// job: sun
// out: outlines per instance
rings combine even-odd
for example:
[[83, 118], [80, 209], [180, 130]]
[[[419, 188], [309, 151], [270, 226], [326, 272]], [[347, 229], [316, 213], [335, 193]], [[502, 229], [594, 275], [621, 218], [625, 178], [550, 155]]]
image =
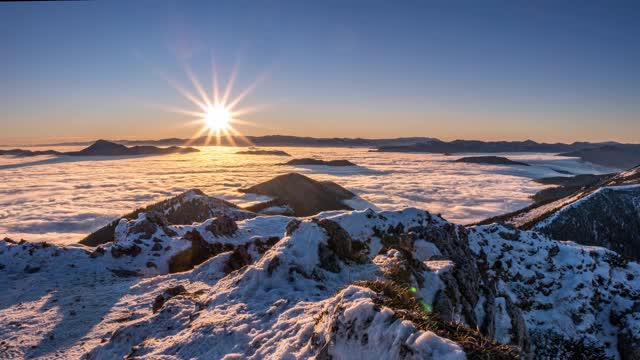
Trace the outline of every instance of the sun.
[[252, 147], [253, 143], [235, 128], [236, 124], [248, 126], [255, 125], [251, 122], [240, 118], [263, 107], [259, 106], [237, 108], [244, 98], [250, 95], [263, 77], [258, 78], [234, 98], [232, 98], [233, 84], [236, 78], [237, 67], [235, 67], [230, 75], [224, 90], [220, 89], [214, 63], [212, 61], [212, 84], [210, 93], [201, 83], [188, 65], [184, 64], [186, 73], [196, 92], [191, 92], [169, 77], [165, 77], [165, 80], [190, 102], [196, 106], [196, 110], [170, 107], [162, 107], [169, 111], [192, 117], [188, 124], [194, 123], [201, 125], [200, 130], [188, 141], [187, 145], [197, 142], [207, 147], [214, 138], [216, 145], [222, 145], [221, 139], [225, 137], [227, 145], [236, 146], [236, 139]]
[[205, 114], [204, 120], [207, 127], [211, 130], [219, 131], [222, 130], [226, 130], [230, 125], [232, 118], [231, 112], [223, 106], [217, 105], [208, 108]]

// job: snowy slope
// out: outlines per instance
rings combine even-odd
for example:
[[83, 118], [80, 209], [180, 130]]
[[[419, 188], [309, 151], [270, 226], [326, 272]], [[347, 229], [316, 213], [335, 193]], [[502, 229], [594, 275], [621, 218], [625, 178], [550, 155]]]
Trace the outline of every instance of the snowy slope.
[[521, 309], [535, 353], [542, 358], [568, 347], [567, 342], [578, 341], [593, 349], [602, 348], [608, 356], [617, 357], [619, 351], [631, 354], [631, 343], [637, 349], [640, 342], [640, 265], [635, 262], [628, 262], [619, 255], [604, 248], [584, 246], [571, 242], [554, 241], [539, 233], [520, 231], [495, 224], [487, 226], [479, 226], [471, 229], [469, 238], [471, 248], [482, 260], [483, 276], [494, 279], [498, 286], [498, 295], [507, 298]]
[[632, 169], [622, 172], [608, 180], [590, 187], [581, 190], [569, 196], [544, 204], [539, 204], [502, 216], [484, 221], [483, 225], [490, 222], [498, 222], [510, 224], [524, 230], [530, 229], [542, 232], [557, 240], [570, 240], [586, 245], [602, 246], [615, 251], [628, 258], [636, 261], [640, 261], [640, 166]]
[[[536, 355], [552, 349], [557, 335], [592, 345], [602, 346], [611, 357], [618, 358], [617, 348], [631, 348], [640, 344], [631, 334], [637, 334], [640, 326], [639, 289], [640, 270], [637, 263], [624, 263], [607, 250], [548, 240], [541, 235], [493, 226], [464, 229], [418, 208], [392, 212], [360, 211], [332, 211], [305, 218], [260, 216], [238, 221], [223, 215], [190, 225], [172, 225], [158, 212], [141, 212], [136, 219], [121, 219], [114, 230], [114, 241], [95, 248], [0, 241], [0, 351], [12, 358], [71, 358], [108, 359], [128, 357], [157, 358], [255, 359], [314, 358], [323, 359], [449, 359], [482, 358], [509, 359], [521, 354]], [[571, 323], [574, 309], [583, 310], [581, 323]]]

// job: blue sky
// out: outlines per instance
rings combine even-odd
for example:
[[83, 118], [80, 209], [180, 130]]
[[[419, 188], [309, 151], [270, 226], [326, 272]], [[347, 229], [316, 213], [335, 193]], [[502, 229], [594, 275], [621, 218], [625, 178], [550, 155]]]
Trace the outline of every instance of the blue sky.
[[242, 133], [251, 135], [274, 134], [363, 137], [433, 136], [445, 139], [531, 139], [544, 141], [605, 140], [639, 142], [640, 125], [640, 3], [633, 1], [486, 1], [140, 1], [116, 1], [0, 3], [0, 143], [67, 139], [188, 137], [197, 130], [184, 116], [166, 111], [156, 105], [195, 108], [160, 76], [165, 73], [189, 89], [183, 65], [188, 64], [203, 84], [210, 87], [210, 61], [214, 56], [221, 79], [228, 78], [235, 63], [239, 69], [235, 94], [259, 78], [263, 79], [242, 104], [262, 109], [245, 117], [253, 124], [236, 126]]

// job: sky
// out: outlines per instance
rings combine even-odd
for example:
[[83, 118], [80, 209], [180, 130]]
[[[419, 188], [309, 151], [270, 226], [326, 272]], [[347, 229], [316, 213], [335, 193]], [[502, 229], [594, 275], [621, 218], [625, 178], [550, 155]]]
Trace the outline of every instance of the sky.
[[430, 136], [442, 139], [519, 140], [531, 139], [544, 142], [605, 141], [640, 142], [640, 3], [636, 1], [379, 1], [375, 0], [317, 1], [136, 1], [0, 2], [0, 144], [117, 139], [150, 139], [193, 136], [199, 129], [189, 116], [172, 112], [167, 108], [197, 109], [174, 88], [175, 84], [197, 95], [188, 77], [188, 68], [211, 94], [213, 62], [222, 86], [237, 68], [232, 94], [236, 96], [254, 83], [255, 88], [237, 107], [255, 110], [242, 116], [243, 123], [234, 127], [244, 135], [282, 134], [321, 137], [353, 137], [384, 138], [408, 136]]

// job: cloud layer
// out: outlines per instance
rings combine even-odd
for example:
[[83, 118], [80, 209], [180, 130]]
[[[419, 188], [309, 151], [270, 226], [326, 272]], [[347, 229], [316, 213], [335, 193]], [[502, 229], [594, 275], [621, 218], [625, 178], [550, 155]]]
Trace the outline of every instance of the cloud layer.
[[[361, 166], [356, 169], [320, 167], [294, 167], [278, 165], [283, 158], [272, 156], [236, 155], [237, 148], [217, 148], [211, 147], [194, 154], [158, 156], [122, 160], [78, 161], [62, 161], [0, 170], [0, 236], [63, 243], [72, 243], [113, 219], [136, 208], [177, 194], [191, 188], [199, 188], [208, 194], [242, 204], [257, 200], [250, 196], [237, 192], [238, 188], [249, 186], [286, 172], [299, 172], [319, 180], [332, 180], [353, 191], [382, 209], [396, 209], [412, 206], [443, 214], [448, 220], [459, 223], [467, 223], [520, 208], [530, 203], [529, 196], [544, 187], [531, 181], [531, 178], [562, 175], [552, 169], [583, 173], [593, 173], [607, 171], [575, 160], [548, 155], [508, 155], [511, 159], [528, 162], [534, 166], [526, 167], [511, 167], [456, 163], [451, 161], [459, 157], [428, 154], [375, 153], [362, 149], [286, 148], [295, 157], [318, 157], [324, 159], [347, 159]], [[20, 163], [20, 159], [0, 157], [0, 165]]]

